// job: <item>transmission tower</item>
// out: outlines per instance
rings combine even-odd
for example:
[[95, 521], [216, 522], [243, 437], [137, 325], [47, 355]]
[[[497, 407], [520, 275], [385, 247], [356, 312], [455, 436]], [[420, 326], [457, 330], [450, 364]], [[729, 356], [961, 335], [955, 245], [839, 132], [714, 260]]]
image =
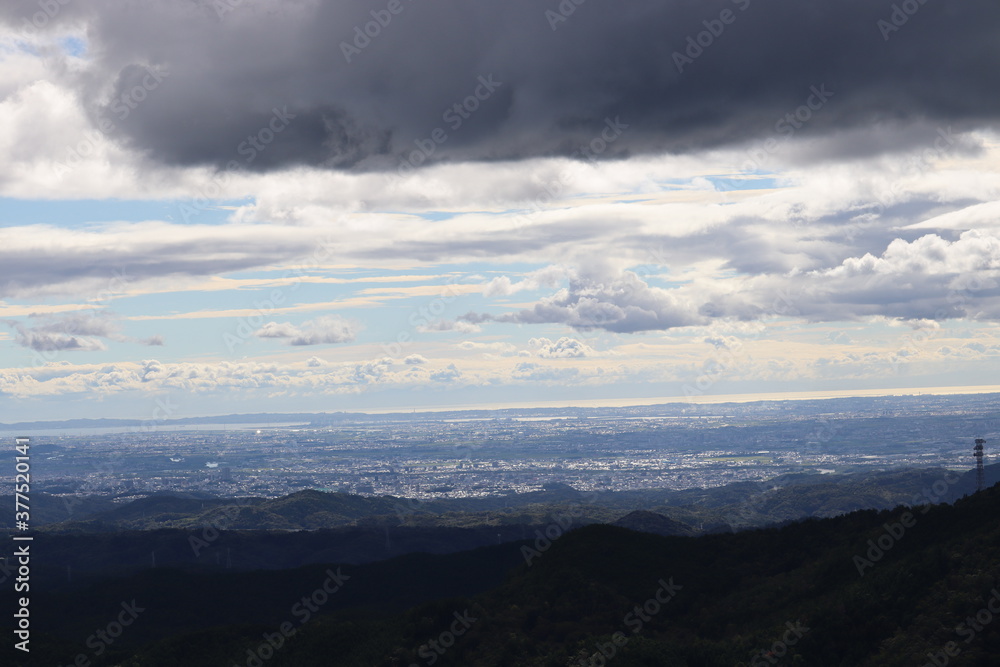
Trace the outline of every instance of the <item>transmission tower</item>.
[[977, 491], [982, 491], [985, 484], [985, 478], [983, 461], [985, 440], [981, 438], [977, 438], [975, 441], [974, 454], [976, 461], [976, 471]]

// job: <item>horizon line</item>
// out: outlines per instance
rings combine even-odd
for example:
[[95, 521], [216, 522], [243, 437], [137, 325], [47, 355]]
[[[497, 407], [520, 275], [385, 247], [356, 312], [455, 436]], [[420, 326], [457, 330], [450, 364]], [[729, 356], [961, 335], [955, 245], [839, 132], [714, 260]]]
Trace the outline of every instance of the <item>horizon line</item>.
[[[1000, 393], [1000, 385], [964, 385], [964, 386], [879, 389], [819, 390], [784, 392], [766, 392], [746, 394], [727, 394], [691, 396], [671, 396], [650, 398], [590, 399], [540, 401], [521, 401], [501, 403], [444, 405], [428, 407], [416, 406], [403, 406], [388, 408], [368, 408], [330, 412], [310, 412], [294, 413], [272, 412], [212, 414], [186, 417], [158, 422], [162, 426], [193, 419], [209, 419], [245, 415], [249, 417], [262, 414], [304, 415], [335, 414], [383, 415], [390, 414], [489, 411], [550, 408], [581, 409], [651, 407], [659, 405], [673, 405], [687, 403], [692, 406], [716, 405], [738, 403], [773, 403], [789, 401], [818, 400], [832, 400], [842, 398], [872, 398], [883, 397], [983, 395]], [[24, 424], [61, 423], [88, 419], [96, 421], [104, 419], [111, 420], [143, 422], [149, 419], [125, 417], [97, 417], [57, 420], [36, 420], [16, 423]], [[3, 423], [0, 427], [6, 427], [15, 425]]]

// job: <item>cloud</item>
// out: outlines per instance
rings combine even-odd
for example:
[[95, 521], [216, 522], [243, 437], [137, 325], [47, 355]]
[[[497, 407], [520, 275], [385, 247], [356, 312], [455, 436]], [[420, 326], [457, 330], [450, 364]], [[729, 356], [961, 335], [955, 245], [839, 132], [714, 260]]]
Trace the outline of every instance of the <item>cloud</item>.
[[813, 298], [796, 298], [795, 307], [812, 320], [848, 320], [874, 316], [881, 316], [910, 322], [915, 328], [923, 328], [944, 320], [963, 318], [997, 320], [1000, 315], [1000, 239], [992, 232], [970, 230], [949, 241], [934, 234], [928, 234], [910, 241], [895, 238], [879, 256], [870, 254], [846, 259], [837, 267], [809, 272], [795, 279], [806, 286]]
[[[19, 345], [41, 352], [68, 351], [99, 351], [106, 350], [107, 346], [97, 338], [103, 338], [121, 342], [134, 340], [122, 335], [120, 327], [109, 313], [74, 313], [61, 316], [48, 315], [32, 316], [32, 319], [41, 322], [34, 326], [27, 326], [15, 320], [4, 320], [4, 323], [16, 330], [15, 342]], [[159, 343], [144, 343], [162, 345], [162, 338]]]
[[462, 372], [452, 363], [445, 368], [430, 375], [430, 379], [435, 382], [446, 384], [458, 383], [462, 377]]
[[417, 326], [417, 331], [421, 333], [447, 332], [452, 331], [460, 333], [476, 333], [481, 331], [481, 327], [467, 322], [459, 321], [436, 320], [429, 323]]
[[421, 355], [417, 354], [407, 356], [404, 360], [404, 364], [409, 365], [423, 365], [428, 363], [427, 358]]
[[[947, 2], [927, 2], [897, 30], [883, 28], [894, 6], [861, 0], [825, 3], [794, 0], [681, 3], [638, 0], [580, 5], [565, 18], [529, 0], [494, 3], [444, 0], [428, 5], [409, 4], [373, 39], [350, 52], [357, 28], [372, 20], [369, 4], [306, 0], [249, 0], [220, 18], [210, 4], [149, 0], [124, 11], [115, 0], [63, 4], [42, 34], [84, 28], [93, 57], [61, 75], [76, 90], [92, 117], [114, 119], [119, 142], [155, 161], [172, 165], [238, 165], [256, 171], [305, 164], [334, 169], [394, 169], [429, 140], [434, 153], [418, 161], [505, 160], [544, 155], [579, 155], [582, 146], [603, 146], [603, 156], [689, 151], [739, 142], [786, 127], [800, 133], [827, 136], [890, 119], [874, 141], [841, 142], [843, 153], [883, 152], [914, 141], [904, 130], [914, 124], [992, 125], [1000, 112], [1000, 92], [993, 83], [1000, 52], [993, 28], [1000, 20], [1000, 6], [991, 0], [967, 0], [956, 13]], [[35, 0], [16, 0], [0, 5], [0, 18], [16, 31], [39, 7]], [[825, 86], [832, 93], [817, 111], [809, 110], [811, 90]], [[161, 84], [137, 96], [151, 70], [170, 72]], [[616, 122], [628, 127], [609, 144], [601, 135]], [[430, 139], [438, 127], [448, 135], [444, 143]], [[921, 76], [911, 77], [913, 63], [920, 63]]]
[[739, 339], [732, 336], [718, 336], [711, 336], [704, 338], [704, 342], [711, 345], [718, 350], [728, 350], [739, 344]]
[[325, 316], [305, 322], [300, 326], [284, 323], [268, 322], [253, 334], [260, 338], [284, 339], [289, 346], [307, 346], [345, 343], [355, 341], [358, 332], [359, 326], [355, 323], [336, 316]]
[[[566, 285], [527, 308], [511, 312], [491, 313], [470, 312], [458, 319], [472, 323], [561, 324], [579, 331], [602, 330], [618, 333], [634, 333], [706, 325], [718, 321], [760, 322], [782, 318], [805, 322], [858, 321], [885, 318], [916, 328], [935, 328], [940, 321], [963, 319], [1000, 321], [1000, 232], [972, 229], [950, 240], [931, 233], [911, 239], [894, 238], [880, 252], [846, 257], [833, 267], [737, 274], [723, 279], [685, 281], [668, 288], [649, 284], [654, 272], [619, 271], [598, 265], [569, 271]], [[708, 337], [704, 341], [722, 349], [731, 343], [723, 337]]]
[[[18, 345], [39, 350], [99, 350], [118, 342], [163, 345], [163, 336], [132, 339], [110, 322], [26, 319], [30, 313], [82, 311], [116, 300], [137, 320], [182, 318], [196, 340], [210, 340], [212, 330], [252, 321], [259, 337], [288, 345], [274, 363], [187, 363], [186, 346], [170, 348], [162, 361], [70, 370], [17, 369], [0, 378], [17, 395], [170, 390], [198, 392], [352, 393], [412, 390], [437, 378], [463, 388], [595, 380], [615, 374], [625, 383], [692, 381], [706, 355], [754, 357], [732, 374], [760, 380], [877, 377], [895, 364], [996, 356], [949, 337], [952, 329], [1000, 320], [998, 119], [996, 3], [968, 0], [959, 13], [938, 2], [924, 3], [899, 31], [880, 31], [893, 6], [854, 0], [826, 4], [815, 0], [584, 3], [552, 24], [543, 5], [528, 0], [413, 3], [347, 64], [341, 47], [370, 16], [371, 5], [327, 0], [244, 0], [220, 18], [209, 3], [150, 0], [124, 10], [112, 0], [66, 3], [39, 35], [17, 35], [23, 17], [39, 10], [36, 0], [12, 0], [0, 10], [0, 112], [0, 193], [22, 200], [26, 212], [0, 231], [0, 317], [13, 317], [7, 367], [17, 367]], [[426, 358], [372, 359], [378, 343], [340, 348], [333, 362], [310, 356], [319, 344], [353, 341], [358, 327], [326, 322], [318, 314], [375, 308], [400, 321], [431, 304], [417, 332], [458, 334], [427, 338]], [[737, 19], [678, 72], [676, 56], [725, 8]], [[85, 57], [68, 56], [56, 41], [70, 30], [88, 42]], [[839, 337], [814, 322], [872, 322]], [[468, 101], [477, 108], [455, 128], [442, 116]], [[917, 352], [897, 339], [934, 334], [935, 344]], [[826, 349], [795, 347], [803, 328]], [[603, 149], [596, 162], [580, 159], [582, 146]], [[73, 302], [27, 305], [66, 292]], [[584, 332], [600, 332], [601, 352], [588, 346]], [[404, 179], [385, 174], [419, 162]], [[83, 206], [34, 201], [89, 199]], [[430, 138], [438, 127], [448, 136], [442, 144]]]
[[[593, 167], [550, 160], [512, 165], [453, 165], [420, 172], [406, 188], [419, 189], [437, 205], [457, 207], [460, 212], [444, 221], [359, 209], [367, 206], [379, 209], [408, 205], [383, 188], [377, 193], [372, 184], [381, 177], [312, 171], [259, 175], [243, 184], [261, 200], [240, 207], [229, 224], [107, 223], [69, 229], [41, 224], [4, 228], [0, 248], [0, 298], [30, 298], [57, 293], [93, 296], [196, 289], [213, 281], [215, 289], [240, 287], [222, 276], [268, 267], [277, 282], [280, 269], [304, 263], [308, 279], [335, 280], [333, 272], [324, 270], [334, 255], [346, 265], [385, 266], [400, 261], [434, 264], [484, 262], [541, 266], [540, 270], [503, 275], [493, 283], [459, 284], [446, 290], [489, 290], [491, 298], [555, 287], [569, 277], [566, 266], [584, 266], [598, 259], [620, 269], [649, 264], [686, 281], [694, 271], [718, 280], [733, 276], [830, 269], [850, 257], [881, 254], [896, 237], [911, 241], [923, 232], [908, 228], [915, 220], [942, 221], [941, 238], [954, 239], [956, 220], [981, 223], [990, 210], [948, 221], [945, 216], [990, 200], [998, 184], [988, 171], [971, 177], [976, 162], [967, 156], [952, 155], [948, 170], [907, 174], [898, 156], [849, 165], [804, 167], [789, 174], [783, 187], [734, 193], [694, 190], [690, 174], [724, 167], [715, 160], [739, 161], [737, 153], [727, 158], [679, 158], [636, 159]], [[560, 167], [573, 171], [572, 187], [524, 226], [515, 226], [511, 210], [545, 184], [546, 173]], [[357, 295], [351, 305], [377, 305], [409, 296], [399, 290]], [[589, 188], [613, 190], [602, 200], [579, 197]], [[241, 316], [241, 311], [204, 310], [205, 316]], [[421, 327], [421, 331], [448, 331], [440, 321]], [[457, 332], [475, 333], [471, 322], [460, 322]], [[315, 306], [308, 303], [288, 306], [276, 312]], [[641, 187], [643, 201], [629, 201]], [[293, 280], [297, 274], [285, 271], [283, 281]], [[680, 190], [661, 184], [678, 180]], [[252, 303], [236, 301], [248, 313]]]
[[68, 351], [100, 351], [108, 349], [105, 344], [96, 339], [57, 333], [49, 333], [34, 331], [17, 326], [18, 332], [15, 340], [19, 345], [41, 352]]
[[506, 296], [514, 293], [519, 290], [516, 289], [510, 278], [506, 276], [501, 276], [491, 280], [486, 286], [483, 291], [483, 295], [489, 298], [497, 296]]
[[143, 282], [167, 277], [204, 276], [261, 267], [323, 251], [315, 232], [289, 229], [276, 225], [258, 225], [250, 229], [237, 225], [173, 225], [162, 222], [93, 225], [86, 228], [68, 229], [45, 225], [11, 227], [4, 230], [4, 242], [0, 254], [0, 296], [28, 297], [54, 293], [89, 293], [99, 295], [118, 294]]
[[593, 355], [594, 350], [581, 341], [566, 337], [561, 337], [555, 343], [547, 338], [533, 338], [529, 340], [529, 344], [537, 349], [537, 357], [553, 359], [581, 358]]
[[516, 365], [512, 374], [513, 379], [520, 381], [548, 383], [561, 382], [574, 379], [580, 375], [580, 370], [573, 368], [561, 368], [545, 366], [532, 362], [523, 362]]
[[58, 317], [46, 315], [39, 318], [43, 323], [33, 329], [50, 333], [62, 333], [104, 337], [114, 339], [121, 339], [120, 326], [113, 320], [111, 315], [107, 313], [88, 314], [84, 313], [76, 313]]
[[681, 298], [673, 291], [649, 286], [633, 272], [627, 271], [617, 276], [578, 274], [571, 279], [568, 286], [550, 297], [546, 297], [529, 309], [499, 315], [471, 313], [461, 316], [460, 320], [478, 324], [489, 321], [528, 324], [559, 323], [580, 330], [602, 329], [622, 333], [666, 329], [707, 323], [707, 318], [697, 312], [695, 305]]
[[467, 341], [457, 344], [459, 349], [467, 351], [479, 351], [489, 355], [496, 355], [505, 356], [517, 353], [518, 349], [516, 346], [510, 343], [499, 341], [487, 342]]
[[373, 360], [363, 363], [354, 365], [350, 377], [351, 382], [359, 385], [376, 384], [381, 382], [389, 376], [394, 362], [391, 358], [386, 357], [375, 360]]
[[123, 392], [146, 392], [154, 394], [175, 391], [209, 395], [243, 392], [249, 394], [262, 391], [302, 395], [355, 393], [386, 388], [410, 388], [424, 386], [428, 379], [447, 383], [459, 381], [464, 373], [455, 364], [426, 362], [418, 365], [398, 364], [386, 356], [361, 362], [328, 362], [314, 356], [300, 362], [282, 363], [247, 361], [234, 362], [226, 361], [202, 363], [188, 362], [164, 362], [154, 359], [93, 365], [74, 365], [67, 363], [50, 363], [28, 369], [0, 369], [0, 393], [18, 396], [52, 396], [78, 394], [117, 394]]
[[507, 276], [500, 276], [491, 280], [483, 290], [483, 295], [487, 297], [508, 296], [524, 290], [534, 290], [544, 287], [556, 287], [567, 275], [568, 271], [566, 267], [553, 265], [530, 273], [520, 282], [515, 283]]
[[729, 382], [778, 382], [784, 390], [816, 388], [810, 381], [823, 379], [880, 381], [905, 371], [908, 378], [931, 379], [939, 373], [954, 373], [958, 381], [975, 378], [988, 385], [992, 366], [1000, 356], [1000, 341], [995, 332], [981, 332], [975, 343], [943, 331], [905, 337], [887, 336], [877, 347], [833, 348], [821, 341], [825, 326], [816, 332], [815, 343], [766, 339], [747, 341], [735, 364], [733, 354], [719, 350], [715, 359], [706, 357], [702, 341], [688, 341], [689, 354], [677, 354], [677, 341], [648, 339], [639, 345], [644, 351], [624, 357], [610, 367], [581, 357], [570, 363], [556, 359], [491, 358], [429, 359], [426, 364], [410, 365], [384, 357], [361, 361], [330, 362], [309, 356], [299, 361], [253, 361], [173, 362], [156, 360], [104, 362], [97, 364], [73, 364], [65, 360], [26, 368], [0, 368], [0, 394], [12, 397], [60, 397], [64, 404], [75, 398], [91, 401], [96, 397], [133, 397], [140, 400], [177, 392], [200, 397], [197, 405], [225, 405], [234, 398], [261, 399], [278, 396], [322, 401], [326, 397], [398, 391], [405, 406], [414, 389], [426, 388], [432, 382], [466, 388], [471, 392], [511, 389], [530, 400], [522, 391], [533, 383], [556, 386], [562, 383], [585, 384], [614, 397], [643, 385], [655, 386], [665, 397], [714, 368], [710, 377]]

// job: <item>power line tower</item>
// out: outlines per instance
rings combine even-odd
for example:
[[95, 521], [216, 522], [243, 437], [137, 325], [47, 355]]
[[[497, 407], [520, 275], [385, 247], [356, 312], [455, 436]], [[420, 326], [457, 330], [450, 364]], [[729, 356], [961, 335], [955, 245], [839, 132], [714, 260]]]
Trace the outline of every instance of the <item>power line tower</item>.
[[985, 479], [983, 459], [984, 453], [984, 446], [985, 440], [981, 438], [977, 438], [975, 441], [974, 454], [976, 461], [976, 471], [977, 491], [982, 491], [985, 484]]

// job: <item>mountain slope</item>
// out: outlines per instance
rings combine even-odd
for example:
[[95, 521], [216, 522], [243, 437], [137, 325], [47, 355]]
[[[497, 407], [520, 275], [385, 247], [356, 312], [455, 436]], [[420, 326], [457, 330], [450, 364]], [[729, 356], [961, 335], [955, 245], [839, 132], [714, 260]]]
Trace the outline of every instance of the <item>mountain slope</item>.
[[[568, 532], [540, 531], [529, 541], [447, 556], [410, 557], [342, 571], [353, 578], [304, 624], [292, 612], [294, 600], [313, 594], [326, 569], [321, 566], [286, 572], [204, 576], [157, 570], [91, 585], [85, 594], [57, 590], [38, 599], [39, 609], [60, 610], [39, 625], [55, 637], [52, 643], [79, 641], [125, 598], [149, 606], [148, 628], [131, 632], [93, 664], [138, 667], [256, 664], [250, 658], [278, 636], [281, 648], [267, 650], [267, 667], [455, 665], [470, 666], [562, 666], [610, 662], [619, 665], [751, 665], [774, 664], [890, 666], [922, 665], [949, 650], [962, 657], [955, 664], [992, 665], [1000, 654], [1000, 627], [989, 608], [1000, 609], [1000, 524], [991, 518], [1000, 510], [1000, 486], [949, 505], [860, 512], [828, 519], [812, 519], [782, 527], [689, 538], [638, 533], [614, 526], [592, 525]], [[292, 634], [275, 635], [286, 621]]]

